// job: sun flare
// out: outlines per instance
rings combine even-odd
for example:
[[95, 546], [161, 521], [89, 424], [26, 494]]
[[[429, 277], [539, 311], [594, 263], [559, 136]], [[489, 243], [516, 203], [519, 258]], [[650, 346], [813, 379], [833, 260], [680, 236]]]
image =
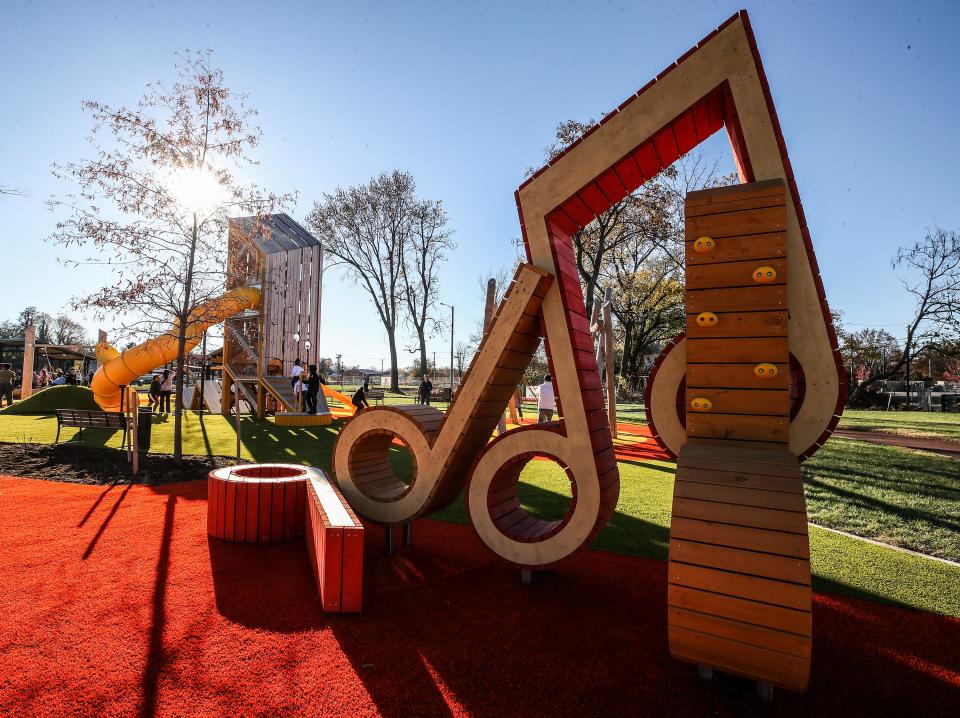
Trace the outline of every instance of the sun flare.
[[190, 212], [207, 213], [216, 208], [225, 198], [225, 188], [214, 173], [207, 168], [187, 167], [179, 169], [172, 173], [170, 184], [170, 190], [179, 205]]

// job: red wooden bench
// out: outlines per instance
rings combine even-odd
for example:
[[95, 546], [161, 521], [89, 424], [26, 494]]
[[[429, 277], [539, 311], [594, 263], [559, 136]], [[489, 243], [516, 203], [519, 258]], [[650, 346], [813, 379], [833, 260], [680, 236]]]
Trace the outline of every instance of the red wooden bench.
[[364, 549], [364, 528], [336, 486], [322, 471], [321, 476], [307, 480], [306, 540], [311, 565], [325, 612], [360, 612], [362, 600], [363, 557]]
[[208, 535], [228, 541], [259, 543], [282, 541], [304, 536], [324, 612], [357, 612], [361, 611], [364, 534], [364, 528], [334, 484], [323, 470], [307, 466], [280, 464], [258, 464], [217, 469], [208, 474]]

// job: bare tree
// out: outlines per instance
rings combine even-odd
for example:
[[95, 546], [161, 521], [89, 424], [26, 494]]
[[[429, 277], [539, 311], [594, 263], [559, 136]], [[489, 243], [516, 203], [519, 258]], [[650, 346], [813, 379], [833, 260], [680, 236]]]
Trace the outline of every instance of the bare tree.
[[893, 267], [908, 272], [901, 280], [906, 290], [915, 300], [914, 317], [906, 327], [905, 343], [899, 355], [888, 364], [885, 371], [878, 372], [859, 385], [850, 400], [857, 401], [875, 382], [895, 376], [905, 369], [916, 356], [923, 352], [935, 352], [955, 342], [960, 334], [960, 234], [938, 227], [928, 231], [923, 239], [906, 248], [901, 247], [892, 262]]
[[399, 380], [396, 335], [403, 299], [402, 295], [404, 262], [417, 204], [414, 179], [410, 173], [395, 171], [389, 174], [384, 173], [365, 184], [346, 188], [337, 188], [333, 194], [324, 194], [307, 216], [307, 222], [322, 244], [325, 252], [330, 259], [329, 266], [344, 266], [349, 275], [367, 291], [387, 334], [391, 366], [391, 390], [399, 392]]
[[451, 240], [452, 231], [447, 228], [448, 219], [440, 201], [422, 200], [415, 203], [411, 212], [411, 231], [401, 267], [403, 282], [403, 295], [406, 308], [406, 317], [417, 338], [421, 367], [427, 367], [426, 335], [438, 324], [431, 314], [436, 305], [439, 289], [439, 267], [446, 259], [446, 252], [456, 248], [456, 243]]
[[51, 343], [51, 328], [53, 324], [53, 320], [49, 314], [40, 310], [33, 306], [29, 306], [19, 313], [17, 325], [17, 336], [23, 337], [28, 326], [34, 326], [36, 330], [36, 342], [39, 344], [46, 344]]
[[[54, 166], [54, 175], [77, 185], [77, 191], [50, 202], [51, 209], [65, 213], [49, 239], [60, 245], [91, 248], [93, 254], [82, 261], [111, 266], [116, 280], [91, 294], [73, 299], [76, 307], [93, 308], [99, 317], [121, 315], [134, 320], [126, 328], [152, 332], [174, 320], [177, 334], [177, 364], [184, 367], [187, 334], [192, 324], [208, 321], [207, 310], [216, 311], [216, 299], [224, 290], [227, 218], [237, 214], [258, 215], [284, 207], [294, 196], [270, 194], [251, 184], [241, 184], [234, 173], [237, 168], [254, 163], [248, 153], [259, 144], [261, 130], [254, 123], [255, 111], [247, 107], [247, 98], [226, 88], [222, 71], [211, 66], [211, 51], [181, 56], [174, 84], [152, 83], [136, 105], [115, 107], [91, 100], [82, 105], [92, 116], [94, 125], [90, 140], [94, 158]], [[182, 455], [182, 372], [177, 371], [174, 456]]]
[[53, 320], [52, 329], [52, 333], [53, 343], [63, 345], [80, 345], [85, 343], [86, 330], [81, 324], [65, 314], [61, 313]]

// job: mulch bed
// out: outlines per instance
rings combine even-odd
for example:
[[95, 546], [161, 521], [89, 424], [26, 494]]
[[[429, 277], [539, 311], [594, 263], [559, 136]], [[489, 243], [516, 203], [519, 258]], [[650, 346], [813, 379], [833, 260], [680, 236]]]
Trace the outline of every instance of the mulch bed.
[[0, 443], [0, 474], [10, 474], [23, 477], [79, 484], [107, 485], [119, 482], [152, 485], [168, 484], [205, 478], [211, 470], [240, 463], [235, 458], [218, 456], [211, 457], [187, 456], [178, 461], [170, 454], [149, 454], [141, 458], [139, 474], [133, 478], [125, 451], [66, 444]]

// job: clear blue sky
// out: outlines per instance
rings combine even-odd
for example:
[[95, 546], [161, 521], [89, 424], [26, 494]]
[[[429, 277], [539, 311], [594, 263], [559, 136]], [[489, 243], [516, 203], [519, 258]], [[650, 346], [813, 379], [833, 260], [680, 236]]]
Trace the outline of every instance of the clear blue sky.
[[[53, 224], [43, 201], [63, 189], [49, 174], [50, 163], [85, 157], [89, 120], [80, 110], [81, 99], [134, 103], [149, 80], [170, 77], [177, 50], [211, 47], [232, 88], [248, 92], [265, 135], [253, 179], [279, 191], [299, 190], [298, 220], [323, 193], [395, 168], [412, 171], [422, 194], [445, 201], [460, 246], [445, 273], [442, 292], [457, 308], [457, 339], [466, 338], [482, 311], [477, 276], [509, 262], [518, 227], [513, 194], [529, 165], [537, 165], [558, 121], [596, 117], [618, 104], [741, 6], [731, 2], [592, 2], [378, 3], [21, 2], [6, 0], [0, 9], [4, 40], [0, 47], [0, 183], [23, 188], [27, 197], [0, 199], [0, 232], [4, 272], [0, 284], [0, 318], [10, 318], [29, 303], [54, 313], [66, 308], [70, 296], [90, 290], [103, 280], [94, 270], [60, 268], [55, 248], [42, 242]], [[831, 305], [844, 311], [849, 325], [885, 326], [899, 337], [912, 309], [889, 263], [898, 246], [918, 239], [932, 224], [960, 230], [960, 147], [955, 134], [960, 110], [960, 6], [955, 2], [761, 2], [748, 8], [783, 126]], [[363, 292], [331, 270], [324, 286], [321, 353], [376, 367], [387, 355], [383, 333]], [[449, 339], [437, 336], [428, 347], [445, 357]]]

